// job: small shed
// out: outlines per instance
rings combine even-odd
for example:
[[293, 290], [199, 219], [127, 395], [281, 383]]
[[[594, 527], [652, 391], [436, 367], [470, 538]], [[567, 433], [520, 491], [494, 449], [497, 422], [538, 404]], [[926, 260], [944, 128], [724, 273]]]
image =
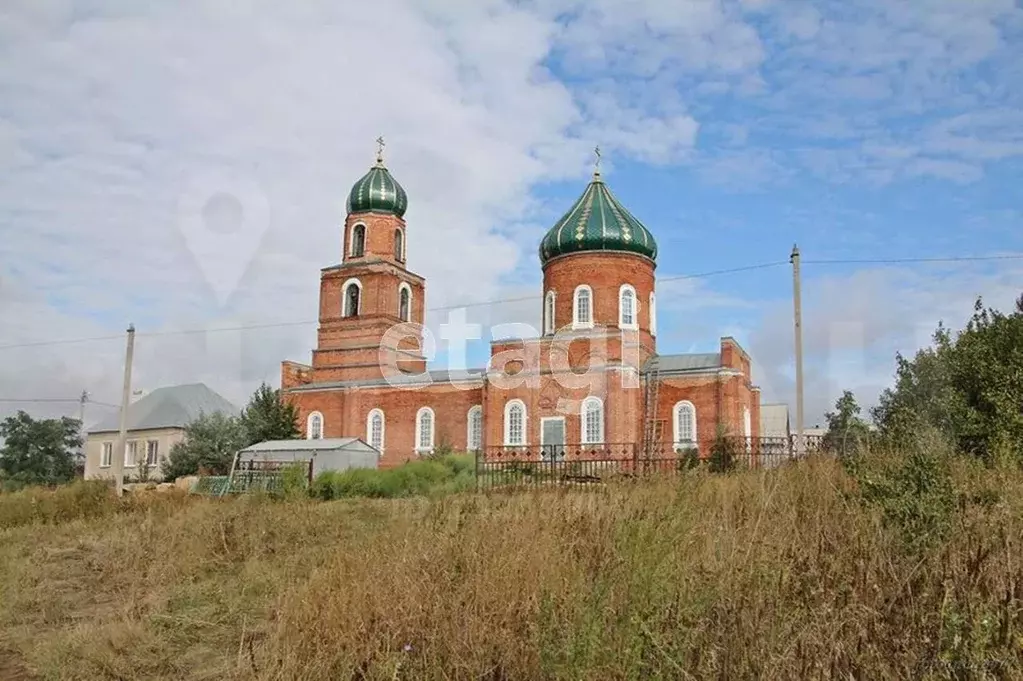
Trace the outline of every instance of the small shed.
[[238, 464], [240, 468], [249, 462], [268, 463], [312, 462], [312, 477], [326, 471], [345, 470], [352, 468], [378, 468], [379, 452], [359, 438], [332, 438], [330, 439], [301, 439], [268, 441], [255, 444], [240, 451], [238, 455]]

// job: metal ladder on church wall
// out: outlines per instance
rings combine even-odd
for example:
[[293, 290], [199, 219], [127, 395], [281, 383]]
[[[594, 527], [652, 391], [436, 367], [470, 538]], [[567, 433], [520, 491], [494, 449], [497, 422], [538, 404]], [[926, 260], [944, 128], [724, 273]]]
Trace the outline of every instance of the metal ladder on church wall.
[[660, 448], [663, 438], [663, 420], [658, 415], [660, 382], [659, 377], [659, 362], [656, 356], [648, 366], [650, 367], [646, 373], [645, 398], [645, 417], [643, 451], [646, 459], [657, 458], [660, 454]]

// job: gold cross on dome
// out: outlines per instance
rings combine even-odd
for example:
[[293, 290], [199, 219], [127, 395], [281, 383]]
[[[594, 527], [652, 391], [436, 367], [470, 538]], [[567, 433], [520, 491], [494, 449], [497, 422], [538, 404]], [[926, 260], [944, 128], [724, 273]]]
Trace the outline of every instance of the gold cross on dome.
[[379, 136], [376, 140], [378, 146], [377, 155], [377, 161], [382, 164], [383, 161], [383, 153], [385, 145], [383, 136]]

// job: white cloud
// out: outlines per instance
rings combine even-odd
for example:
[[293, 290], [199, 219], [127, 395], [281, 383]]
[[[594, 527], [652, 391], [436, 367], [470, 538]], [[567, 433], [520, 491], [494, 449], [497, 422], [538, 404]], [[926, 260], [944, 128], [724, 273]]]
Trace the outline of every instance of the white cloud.
[[[1021, 58], [1006, 36], [1021, 12], [1011, 1], [889, 4], [874, 0], [807, 5], [753, 0], [507, 2], [503, 0], [386, 0], [373, 4], [198, 1], [153, 5], [117, 0], [39, 0], [0, 7], [0, 343], [117, 334], [114, 341], [0, 350], [0, 397], [76, 396], [84, 386], [115, 402], [119, 393], [123, 327], [131, 320], [139, 327], [138, 383], [146, 386], [204, 378], [237, 401], [262, 377], [275, 382], [281, 358], [305, 359], [312, 344], [320, 268], [337, 262], [346, 191], [371, 163], [375, 137], [385, 135], [388, 166], [409, 192], [409, 267], [428, 278], [428, 307], [503, 297], [537, 289], [536, 239], [553, 210], [530, 192], [546, 180], [586, 180], [593, 144], [601, 144], [608, 173], [618, 160], [694, 165], [709, 179], [743, 189], [791, 178], [803, 167], [835, 181], [886, 183], [920, 175], [965, 183], [980, 178], [987, 164], [1023, 154], [1019, 132]], [[267, 212], [267, 230], [244, 237], [256, 250], [216, 249], [202, 267], [179, 225], [201, 220], [207, 199], [232, 191], [244, 220]], [[301, 321], [308, 325], [179, 336], [146, 336], [154, 332], [267, 323]], [[539, 314], [539, 302], [486, 312], [488, 321]], [[215, 286], [231, 265], [242, 262], [237, 288], [222, 300]], [[728, 150], [712, 147], [715, 130], [728, 138]], [[968, 78], [978, 63], [994, 67]]]
[[[845, 274], [833, 274], [814, 268], [804, 268], [803, 291], [804, 399], [808, 426], [820, 422], [844, 389], [853, 390], [864, 410], [876, 404], [877, 397], [894, 377], [896, 351], [912, 358], [917, 348], [928, 346], [939, 321], [955, 331], [962, 328], [970, 317], [976, 297], [982, 296], [985, 305], [1009, 312], [1020, 293], [1019, 282], [1023, 269], [1016, 261], [988, 264], [925, 265], [912, 270], [902, 267], [878, 267]], [[786, 401], [794, 411], [794, 336], [792, 300], [788, 299], [763, 308], [763, 316], [751, 333], [748, 347], [754, 363], [755, 381], [763, 387], [765, 402]]]

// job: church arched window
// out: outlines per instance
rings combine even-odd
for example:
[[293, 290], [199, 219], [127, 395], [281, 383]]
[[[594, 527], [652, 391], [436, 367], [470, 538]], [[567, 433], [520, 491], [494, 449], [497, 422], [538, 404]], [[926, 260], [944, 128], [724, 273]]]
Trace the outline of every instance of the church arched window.
[[574, 295], [573, 312], [573, 326], [576, 328], [588, 328], [593, 326], [593, 308], [592, 291], [588, 285], [581, 285], [576, 288]]
[[321, 412], [312, 412], [307, 419], [307, 439], [322, 439], [323, 435], [323, 418]]
[[555, 292], [552, 290], [547, 292], [545, 300], [544, 313], [544, 334], [549, 335], [553, 334], [555, 329]]
[[370, 411], [367, 420], [367, 442], [382, 455], [384, 448], [384, 431], [385, 423], [383, 411], [377, 408]]
[[581, 440], [583, 444], [598, 444], [603, 443], [604, 435], [604, 411], [602, 401], [597, 397], [590, 396], [584, 401], [582, 407], [582, 427]]
[[361, 293], [361, 283], [356, 279], [350, 279], [344, 285], [342, 289], [343, 293], [343, 302], [342, 317], [348, 317], [356, 316], [360, 313]]
[[468, 413], [467, 426], [467, 451], [478, 451], [482, 446], [483, 411], [480, 405], [471, 407]]
[[420, 453], [432, 451], [434, 446], [434, 413], [432, 409], [428, 407], [423, 407], [417, 412], [416, 421], [416, 450]]
[[363, 256], [365, 251], [366, 227], [362, 224], [358, 224], [353, 227], [352, 233], [350, 253], [352, 257], [359, 257]]
[[411, 317], [411, 287], [406, 283], [399, 284], [399, 294], [398, 317], [404, 322], [409, 322]]
[[404, 236], [402, 230], [399, 228], [394, 230], [394, 259], [400, 262], [404, 262]]
[[619, 296], [619, 324], [620, 328], [629, 329], [637, 329], [637, 299], [635, 290], [630, 284], [625, 284], [620, 287]]
[[690, 401], [680, 401], [674, 405], [673, 411], [674, 441], [676, 448], [695, 447], [697, 444], [697, 423], [695, 406]]
[[504, 425], [505, 445], [512, 446], [520, 446], [525, 444], [526, 422], [526, 411], [524, 403], [520, 400], [514, 399], [508, 402], [505, 406], [505, 421]]

